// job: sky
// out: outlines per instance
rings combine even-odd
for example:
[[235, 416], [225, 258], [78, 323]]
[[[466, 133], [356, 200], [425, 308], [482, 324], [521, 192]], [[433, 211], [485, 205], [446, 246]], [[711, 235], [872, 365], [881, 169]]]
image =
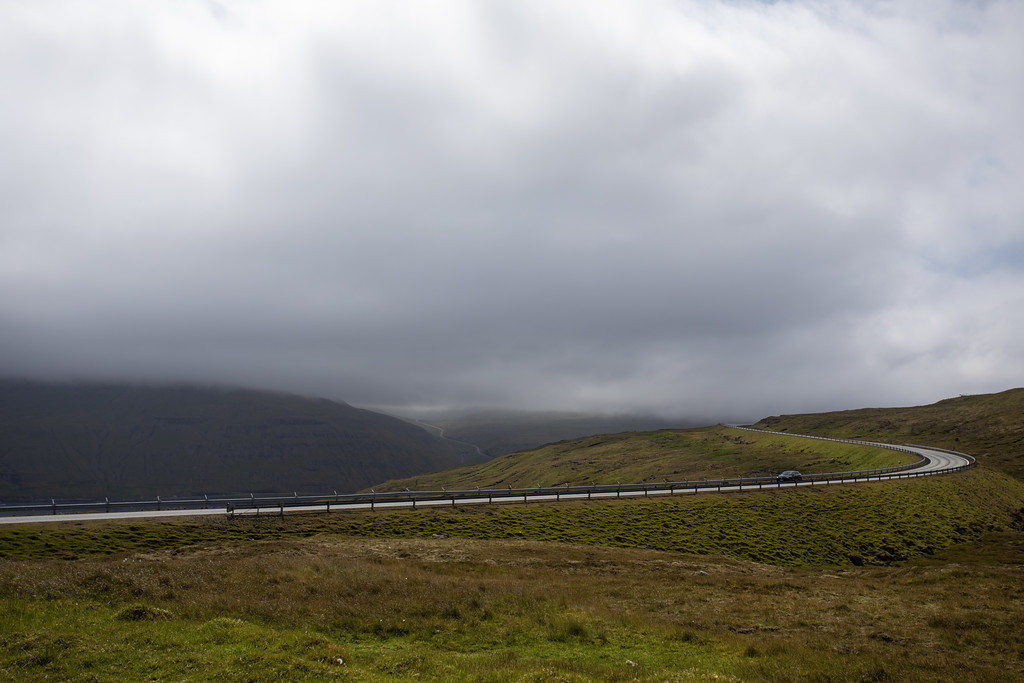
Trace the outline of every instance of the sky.
[[785, 413], [930, 403], [947, 397], [1024, 387], [1024, 4], [1015, 0], [792, 1], [712, 0], [284, 0], [0, 1], [0, 375], [54, 380], [181, 381], [247, 386], [320, 396], [405, 415], [493, 408], [641, 413], [725, 421]]

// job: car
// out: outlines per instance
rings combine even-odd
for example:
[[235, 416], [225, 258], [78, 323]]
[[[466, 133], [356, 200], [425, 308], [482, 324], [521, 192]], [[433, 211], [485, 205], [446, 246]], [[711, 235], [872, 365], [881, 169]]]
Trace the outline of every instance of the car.
[[785, 470], [777, 476], [777, 482], [798, 482], [802, 480], [802, 475], [799, 471], [793, 470]]

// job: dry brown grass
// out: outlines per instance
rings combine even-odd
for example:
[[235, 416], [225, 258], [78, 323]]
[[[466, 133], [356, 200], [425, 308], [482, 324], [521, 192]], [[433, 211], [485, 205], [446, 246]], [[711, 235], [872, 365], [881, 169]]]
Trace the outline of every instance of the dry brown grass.
[[[368, 678], [392, 679], [392, 673], [371, 653], [413, 652], [425, 679], [443, 669], [435, 657], [446, 652], [466, 657], [505, 653], [510, 678], [478, 676], [470, 663], [460, 670], [467, 678], [507, 681], [576, 652], [587, 659], [583, 677], [616, 679], [601, 659], [638, 662], [644, 667], [627, 673], [643, 680], [661, 680], [672, 671], [672, 653], [678, 651], [689, 668], [747, 680], [1022, 680], [1024, 668], [1024, 544], [1019, 533], [1004, 533], [982, 542], [981, 561], [968, 564], [941, 556], [915, 566], [836, 569], [787, 569], [719, 557], [551, 543], [457, 539], [370, 539], [326, 537], [201, 547], [73, 561], [0, 562], [0, 597], [9, 604], [92, 605], [114, 614], [137, 605], [171, 616], [171, 628], [202, 633], [227, 619], [269, 630], [314, 633], [311, 647], [339, 647]], [[5, 646], [14, 642], [8, 613]], [[143, 628], [167, 628], [155, 619]]]

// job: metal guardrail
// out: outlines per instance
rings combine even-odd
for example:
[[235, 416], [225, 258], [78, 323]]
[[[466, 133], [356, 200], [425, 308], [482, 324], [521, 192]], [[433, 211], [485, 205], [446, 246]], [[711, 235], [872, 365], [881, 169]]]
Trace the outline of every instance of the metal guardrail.
[[[388, 507], [405, 504], [415, 508], [418, 503], [436, 504], [450, 502], [452, 506], [470, 501], [479, 503], [528, 502], [532, 499], [560, 500], [564, 497], [578, 499], [600, 497], [644, 496], [666, 494], [755, 490], [788, 485], [774, 476], [710, 480], [646, 482], [630, 484], [610, 484], [570, 485], [522, 488], [421, 491], [378, 492], [343, 494], [338, 493], [305, 495], [257, 495], [251, 492], [248, 497], [180, 498], [126, 501], [78, 501], [41, 503], [20, 505], [0, 505], [0, 515], [30, 515], [87, 512], [193, 510], [223, 508], [228, 515], [238, 512], [259, 514], [261, 510], [273, 510], [283, 515], [286, 508], [305, 507], [322, 507], [329, 512], [332, 507], [362, 506], [374, 511], [378, 505]], [[976, 460], [967, 454], [926, 446], [917, 447], [950, 453], [967, 459], [969, 464], [961, 467], [932, 471], [914, 471], [929, 461], [925, 457], [911, 464], [879, 469], [802, 475], [801, 483], [826, 485], [855, 481], [908, 478], [958, 471], [976, 466]], [[735, 427], [744, 430], [878, 447], [913, 454], [911, 448], [889, 444]]]

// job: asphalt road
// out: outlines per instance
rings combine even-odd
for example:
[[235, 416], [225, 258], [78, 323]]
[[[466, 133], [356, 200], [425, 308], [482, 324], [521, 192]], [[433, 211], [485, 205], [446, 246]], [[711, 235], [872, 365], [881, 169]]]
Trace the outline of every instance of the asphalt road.
[[[689, 495], [757, 490], [767, 488], [780, 488], [848, 484], [890, 478], [903, 478], [933, 475], [969, 467], [973, 462], [962, 455], [922, 446], [905, 446], [899, 447], [920, 455], [926, 462], [916, 468], [890, 474], [863, 476], [848, 473], [841, 477], [795, 482], [782, 482], [764, 481], [753, 483], [705, 487], [683, 487], [642, 491], [607, 491], [529, 494], [503, 496], [497, 495], [449, 499], [379, 501], [374, 503], [364, 502], [346, 504], [337, 502], [287, 506], [283, 508], [275, 505], [258, 508], [237, 508], [229, 514], [243, 516], [303, 512], [338, 512], [348, 510], [358, 510], [514, 503], [610, 498], [644, 497], [662, 495]], [[101, 520], [147, 519], [181, 517], [223, 516], [229, 513], [222, 507], [203, 509], [179, 509], [33, 515], [0, 517], [0, 524], [12, 524], [70, 522]], [[862, 445], [887, 446], [892, 444], [857, 441]], [[789, 434], [794, 438], [823, 438], [811, 436]]]

